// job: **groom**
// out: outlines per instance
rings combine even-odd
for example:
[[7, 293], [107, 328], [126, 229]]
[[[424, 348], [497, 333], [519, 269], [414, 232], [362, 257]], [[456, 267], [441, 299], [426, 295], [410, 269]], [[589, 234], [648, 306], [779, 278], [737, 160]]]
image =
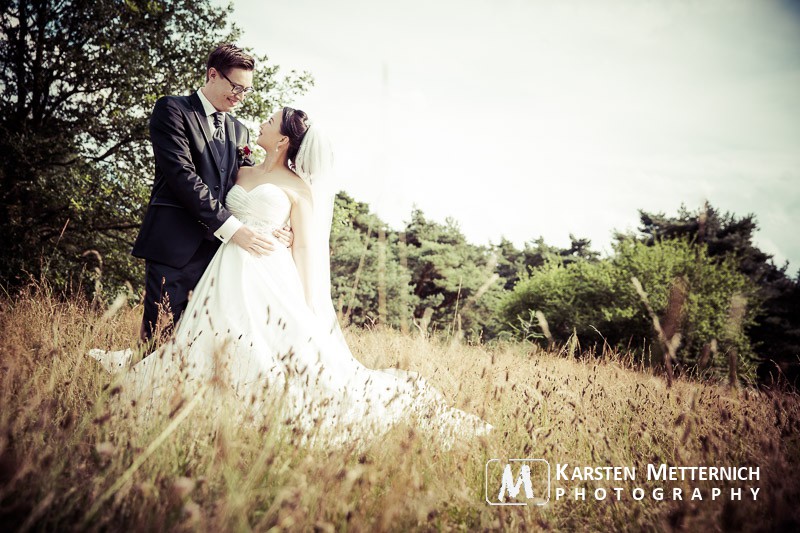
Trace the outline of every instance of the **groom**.
[[[249, 132], [243, 124], [229, 114], [251, 93], [255, 59], [233, 44], [222, 44], [208, 56], [205, 86], [188, 96], [164, 96], [156, 102], [150, 122], [150, 132], [155, 160], [155, 178], [150, 199], [141, 229], [133, 247], [132, 255], [145, 259], [146, 278], [145, 282], [144, 313], [140, 334], [144, 343], [153, 339], [160, 308], [168, 310], [172, 323], [165, 326], [168, 332], [177, 321], [188, 303], [189, 296], [221, 243], [231, 241], [255, 255], [269, 254], [275, 247], [271, 242], [241, 223], [224, 206], [226, 195], [234, 183], [240, 166], [252, 166], [253, 162], [241, 149], [249, 143]], [[282, 231], [277, 237], [287, 244], [290, 238]]]

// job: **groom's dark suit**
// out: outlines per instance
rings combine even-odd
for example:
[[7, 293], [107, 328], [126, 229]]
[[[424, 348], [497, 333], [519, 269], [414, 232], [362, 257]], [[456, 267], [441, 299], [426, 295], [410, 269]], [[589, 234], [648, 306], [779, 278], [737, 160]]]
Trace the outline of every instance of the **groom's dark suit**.
[[237, 147], [249, 143], [249, 132], [245, 126], [226, 113], [224, 123], [225, 143], [213, 141], [213, 132], [199, 96], [195, 93], [189, 96], [164, 96], [156, 102], [150, 122], [150, 133], [155, 159], [155, 178], [151, 196], [141, 229], [133, 247], [132, 255], [146, 259], [146, 280], [144, 321], [145, 333], [150, 338], [158, 313], [158, 303], [168, 296], [170, 309], [176, 323], [186, 306], [189, 292], [194, 288], [221, 242], [214, 234], [232, 214], [224, 206], [225, 196], [234, 183], [239, 167], [252, 163], [239, 157]]

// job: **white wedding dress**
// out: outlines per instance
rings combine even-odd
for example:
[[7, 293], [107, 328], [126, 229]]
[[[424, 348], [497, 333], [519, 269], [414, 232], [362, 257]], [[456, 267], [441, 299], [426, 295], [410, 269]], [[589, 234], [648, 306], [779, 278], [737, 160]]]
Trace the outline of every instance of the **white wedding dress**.
[[[176, 380], [190, 391], [209, 381], [232, 389], [241, 401], [242, 409], [258, 418], [277, 416], [304, 433], [304, 441], [335, 445], [378, 437], [401, 420], [410, 420], [450, 441], [455, 438], [484, 434], [493, 428], [478, 417], [449, 407], [441, 394], [415, 374], [394, 369], [370, 370], [353, 357], [336, 322], [324, 323], [306, 304], [303, 287], [290, 250], [280, 244], [272, 254], [256, 258], [233, 243], [222, 244], [196, 287], [171, 342], [129, 369], [121, 380], [127, 396], [152, 407], [165, 405], [174, 394]], [[248, 191], [236, 184], [227, 195], [226, 206], [236, 217], [250, 227], [271, 237], [272, 231], [286, 225], [292, 204], [283, 189], [268, 182]]]

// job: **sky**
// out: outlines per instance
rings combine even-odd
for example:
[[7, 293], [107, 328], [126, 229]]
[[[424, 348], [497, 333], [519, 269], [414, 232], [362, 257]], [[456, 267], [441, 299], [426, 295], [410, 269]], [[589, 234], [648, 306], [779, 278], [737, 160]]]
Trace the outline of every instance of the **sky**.
[[334, 145], [341, 188], [370, 207], [393, 228], [401, 229], [415, 206], [438, 223], [452, 216], [472, 244], [498, 243], [502, 235], [519, 246], [540, 236], [550, 245], [569, 246], [569, 235], [590, 238], [594, 249], [610, 254], [613, 232], [636, 229], [639, 209], [675, 215], [682, 204], [695, 211], [707, 200], [719, 210], [756, 216], [760, 229], [754, 241], [780, 265], [790, 260], [789, 274], [800, 270], [800, 99], [800, 1], [593, 0], [385, 1], [234, 0], [229, 18], [244, 32], [239, 44], [266, 55], [284, 71], [308, 71], [315, 77], [315, 87], [292, 102], [328, 134]]

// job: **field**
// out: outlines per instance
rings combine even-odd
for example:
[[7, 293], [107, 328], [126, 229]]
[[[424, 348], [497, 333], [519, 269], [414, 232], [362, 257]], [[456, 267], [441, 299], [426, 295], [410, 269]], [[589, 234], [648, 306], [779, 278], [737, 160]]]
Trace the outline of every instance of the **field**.
[[[236, 424], [225, 412], [235, 404], [223, 394], [200, 401], [179, 400], [169, 414], [145, 424], [108, 407], [117, 391], [107, 373], [85, 354], [89, 348], [122, 348], [134, 343], [141, 309], [124, 306], [115, 313], [87, 302], [58, 300], [44, 288], [33, 287], [0, 301], [0, 531], [29, 530], [198, 531], [339, 530], [635, 530], [787, 530], [800, 528], [800, 479], [795, 472], [800, 456], [800, 401], [796, 393], [678, 380], [668, 389], [664, 380], [616, 353], [579, 357], [542, 350], [528, 343], [473, 346], [378, 328], [345, 332], [355, 355], [371, 368], [395, 366], [420, 371], [456, 406], [480, 415], [497, 427], [488, 437], [458, 442], [449, 449], [408, 422], [365, 449], [320, 450], [301, 446], [277, 424], [257, 427]], [[567, 496], [543, 506], [494, 507], [484, 500], [484, 467], [491, 458], [544, 458], [552, 465], [637, 467], [636, 481], [553, 481], [552, 490], [565, 487]], [[759, 481], [647, 481], [645, 471], [648, 464], [679, 466], [759, 466]], [[596, 487], [622, 487], [621, 498], [593, 499]], [[574, 487], [587, 487], [585, 502], [572, 497]], [[729, 487], [742, 488], [741, 501], [731, 501]], [[672, 487], [683, 488], [683, 500], [671, 500]], [[653, 488], [666, 488], [662, 502], [652, 497]], [[703, 500], [688, 499], [694, 487], [701, 488]], [[631, 495], [638, 486], [646, 496], [637, 502]], [[711, 501], [711, 488], [720, 487], [722, 495]], [[749, 487], [760, 489], [754, 501]]]

